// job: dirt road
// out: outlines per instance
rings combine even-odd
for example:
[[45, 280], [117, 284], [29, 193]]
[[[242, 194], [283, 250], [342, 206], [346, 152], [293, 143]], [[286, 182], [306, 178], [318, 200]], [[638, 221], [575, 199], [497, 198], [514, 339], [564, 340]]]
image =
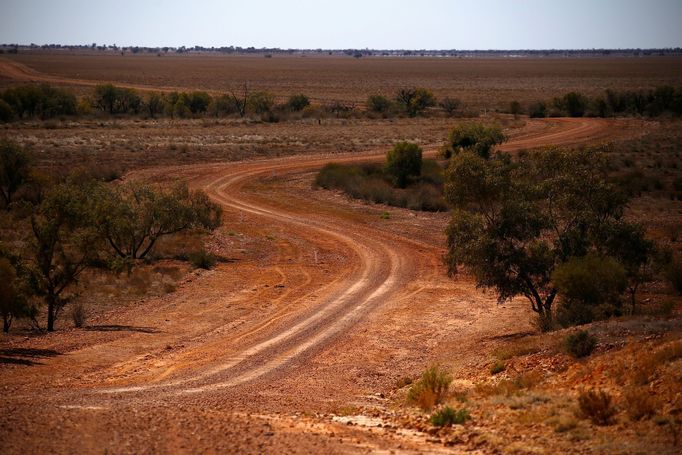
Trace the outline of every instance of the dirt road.
[[[6, 391], [0, 414], [3, 430], [0, 440], [4, 453], [73, 452], [103, 453], [252, 452], [344, 453], [370, 450], [441, 451], [446, 448], [425, 442], [424, 435], [362, 429], [332, 420], [358, 405], [379, 405], [400, 377], [413, 375], [438, 358], [459, 358], [458, 377], [466, 379], [468, 368], [480, 368], [481, 352], [497, 335], [527, 330], [527, 322], [518, 318], [527, 308], [519, 302], [499, 310], [492, 296], [477, 291], [465, 278], [454, 282], [446, 278], [440, 260], [446, 214], [415, 214], [394, 208], [388, 221], [379, 216], [386, 208], [348, 201], [337, 195], [310, 189], [311, 172], [330, 160], [329, 156], [309, 156], [249, 162], [145, 170], [130, 178], [162, 179], [179, 177], [206, 191], [225, 208], [227, 229], [235, 229], [237, 241], [223, 235], [217, 245], [234, 255], [241, 245], [252, 245], [259, 253], [208, 272], [194, 274], [175, 292], [111, 315], [105, 326], [94, 324], [91, 331], [68, 330], [29, 340], [11, 340], [3, 344], [2, 354], [18, 357], [22, 352], [33, 360], [27, 364], [0, 364], [0, 386]], [[503, 148], [509, 151], [536, 145], [580, 143], [608, 135], [609, 121], [556, 119], [533, 122], [527, 134], [519, 134]], [[377, 160], [383, 158], [383, 151], [333, 157], [335, 161]]]

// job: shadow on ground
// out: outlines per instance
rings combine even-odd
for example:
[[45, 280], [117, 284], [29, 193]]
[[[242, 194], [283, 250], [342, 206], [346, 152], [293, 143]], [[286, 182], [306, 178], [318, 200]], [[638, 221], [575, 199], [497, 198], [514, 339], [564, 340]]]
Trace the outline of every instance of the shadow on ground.
[[40, 365], [39, 359], [60, 355], [60, 352], [54, 350], [48, 349], [15, 348], [7, 348], [5, 349], [0, 349], [0, 364], [35, 365]]

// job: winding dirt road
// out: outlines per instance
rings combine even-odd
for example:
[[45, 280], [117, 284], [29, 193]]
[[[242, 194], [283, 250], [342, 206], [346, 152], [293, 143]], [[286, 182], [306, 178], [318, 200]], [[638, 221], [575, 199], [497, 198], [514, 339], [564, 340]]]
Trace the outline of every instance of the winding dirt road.
[[[440, 261], [445, 214], [412, 216], [407, 210], [391, 210], [395, 219], [379, 224], [377, 213], [384, 209], [346, 202], [310, 189], [311, 173], [331, 160], [330, 156], [300, 156], [282, 159], [145, 170], [131, 177], [149, 179], [184, 178], [223, 206], [231, 226], [266, 246], [258, 259], [225, 265], [193, 278], [167, 297], [153, 299], [115, 315], [109, 323], [128, 328], [116, 334], [62, 332], [6, 348], [62, 352], [31, 366], [2, 366], [0, 384], [7, 392], [0, 419], [4, 428], [0, 444], [8, 453], [49, 451], [124, 452], [354, 452], [358, 450], [424, 450], [423, 443], [409, 435], [370, 435], [337, 425], [314, 431], [316, 422], [301, 424], [301, 418], [291, 412], [332, 412], [340, 406], [362, 400], [369, 392], [387, 390], [399, 377], [420, 368], [443, 352], [462, 351], [462, 361], [476, 362], [476, 345], [504, 328], [519, 327], [517, 313], [493, 314], [494, 299], [475, 290], [465, 279], [454, 283], [446, 278]], [[607, 138], [614, 122], [589, 119], [534, 120], [502, 148], [505, 152], [542, 145], [587, 143]], [[382, 160], [383, 151], [333, 156], [333, 162]], [[59, 346], [82, 335], [77, 348], [65, 353]]]

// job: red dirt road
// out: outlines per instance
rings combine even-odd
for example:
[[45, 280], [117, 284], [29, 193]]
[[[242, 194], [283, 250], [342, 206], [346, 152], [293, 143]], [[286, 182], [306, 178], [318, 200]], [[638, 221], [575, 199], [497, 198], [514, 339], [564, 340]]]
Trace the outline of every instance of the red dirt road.
[[[0, 412], [3, 431], [0, 440], [4, 453], [198, 453], [260, 453], [264, 452], [337, 453], [390, 450], [439, 452], [447, 448], [426, 442], [423, 435], [383, 431], [376, 432], [332, 422], [326, 415], [360, 404], [381, 406], [382, 398], [401, 376], [413, 375], [438, 358], [460, 358], [453, 368], [463, 380], [471, 368], [480, 368], [481, 353], [493, 336], [527, 330], [524, 303], [512, 303], [504, 309], [495, 306], [494, 297], [477, 291], [466, 279], [448, 280], [440, 263], [446, 214], [411, 214], [407, 210], [391, 209], [392, 219], [384, 221], [378, 215], [385, 209], [348, 201], [324, 191], [310, 191], [311, 172], [329, 161], [328, 156], [308, 156], [250, 162], [143, 170], [132, 178], [164, 179], [169, 177], [185, 179], [224, 206], [228, 228], [238, 232], [238, 236], [217, 235], [218, 248], [243, 259], [189, 277], [176, 292], [112, 314], [105, 324], [119, 329], [68, 330], [29, 340], [10, 339], [1, 343], [4, 356], [24, 350], [35, 360], [29, 365], [0, 364], [0, 386], [5, 392]], [[587, 119], [557, 119], [531, 122], [528, 134], [520, 134], [503, 147], [509, 151], [541, 145], [591, 142], [607, 137], [611, 122]], [[334, 161], [377, 160], [383, 152], [333, 157]], [[258, 254], [238, 253], [243, 245], [258, 245]]]

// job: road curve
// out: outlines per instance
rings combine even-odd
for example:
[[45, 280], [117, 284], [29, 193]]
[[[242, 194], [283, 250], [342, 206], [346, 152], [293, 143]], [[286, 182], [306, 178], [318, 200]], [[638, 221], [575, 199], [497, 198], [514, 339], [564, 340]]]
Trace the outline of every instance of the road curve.
[[[226, 356], [217, 356], [207, 368], [191, 370], [180, 376], [127, 387], [100, 389], [100, 393], [125, 393], [158, 389], [171, 393], [195, 393], [235, 386], [255, 380], [283, 367], [316, 348], [320, 348], [351, 327], [370, 311], [399, 297], [402, 290], [407, 288], [420, 270], [414, 254], [415, 241], [369, 228], [364, 225], [313, 213], [304, 214], [272, 203], [249, 193], [247, 185], [273, 174], [284, 176], [316, 169], [333, 160], [328, 156], [300, 156], [226, 165], [207, 165], [178, 168], [194, 186], [205, 189], [211, 198], [232, 213], [243, 212], [267, 222], [289, 227], [291, 231], [312, 241], [323, 239], [343, 245], [354, 266], [331, 282], [320, 285], [310, 303], [287, 325], [279, 325], [265, 321], [252, 337], [247, 337], [236, 353]], [[551, 128], [543, 134], [521, 135], [504, 145], [504, 151], [511, 151], [543, 145], [578, 143], [603, 133], [608, 123], [586, 119], [553, 119]], [[383, 151], [333, 157], [334, 162], [350, 162], [380, 160], [384, 156]], [[311, 300], [310, 293], [292, 301], [291, 306], [298, 307], [299, 300]], [[427, 254], [437, 255], [432, 245]], [[435, 154], [436, 150], [429, 150], [427, 156]], [[225, 343], [234, 342], [227, 336]]]

